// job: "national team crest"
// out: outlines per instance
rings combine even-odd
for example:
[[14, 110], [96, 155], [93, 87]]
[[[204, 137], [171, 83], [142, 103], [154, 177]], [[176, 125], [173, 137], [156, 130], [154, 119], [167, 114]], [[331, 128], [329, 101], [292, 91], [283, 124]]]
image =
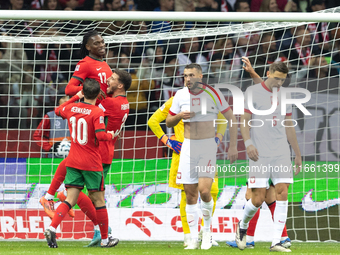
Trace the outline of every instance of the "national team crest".
[[197, 106], [195, 105], [199, 106], [200, 104], [200, 98], [192, 98], [192, 106]]

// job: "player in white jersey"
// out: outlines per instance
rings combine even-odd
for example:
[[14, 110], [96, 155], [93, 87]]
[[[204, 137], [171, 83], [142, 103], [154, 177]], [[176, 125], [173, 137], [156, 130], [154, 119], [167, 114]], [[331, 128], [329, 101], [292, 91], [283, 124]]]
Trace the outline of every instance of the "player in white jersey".
[[220, 91], [202, 83], [202, 70], [200, 65], [196, 64], [188, 64], [184, 70], [184, 79], [185, 87], [177, 92], [174, 97], [173, 102], [166, 120], [167, 127], [173, 127], [182, 119], [184, 123], [184, 140], [182, 147], [176, 183], [183, 184], [187, 199], [186, 213], [191, 235], [191, 239], [186, 249], [198, 249], [198, 210], [197, 206], [198, 196], [198, 192], [200, 193], [202, 214], [204, 219], [203, 235], [201, 249], [208, 249], [212, 246], [210, 228], [212, 217], [213, 201], [210, 193], [215, 173], [217, 146], [214, 139], [215, 133], [214, 120], [216, 120], [219, 110], [229, 122], [230, 144], [228, 154], [231, 164], [235, 161], [238, 155], [237, 148], [237, 128], [236, 119], [231, 109]]
[[[288, 190], [290, 183], [293, 183], [293, 170], [290, 159], [290, 151], [288, 141], [295, 152], [295, 174], [299, 173], [302, 162], [299, 148], [293, 123], [291, 119], [292, 111], [292, 106], [286, 106], [286, 116], [281, 116], [281, 94], [285, 90], [281, 86], [286, 78], [288, 71], [287, 66], [281, 62], [274, 62], [270, 67], [267, 73], [268, 78], [265, 82], [249, 87], [245, 93], [245, 113], [241, 117], [240, 126], [241, 132], [249, 158], [249, 172], [248, 187], [252, 189], [252, 194], [251, 199], [247, 201], [242, 219], [238, 225], [236, 233], [236, 243], [242, 251], [246, 246], [246, 234], [249, 222], [264, 201], [266, 194], [266, 190], [269, 186], [268, 180], [271, 179], [275, 187], [277, 201], [274, 213], [274, 226], [273, 241], [270, 250], [273, 251], [291, 252], [280, 244], [281, 235], [286, 222], [288, 206]], [[276, 104], [276, 109], [271, 115], [253, 114], [248, 104], [250, 97], [252, 98], [253, 110], [267, 110], [272, 108]], [[276, 90], [277, 92], [276, 98], [273, 96]]]

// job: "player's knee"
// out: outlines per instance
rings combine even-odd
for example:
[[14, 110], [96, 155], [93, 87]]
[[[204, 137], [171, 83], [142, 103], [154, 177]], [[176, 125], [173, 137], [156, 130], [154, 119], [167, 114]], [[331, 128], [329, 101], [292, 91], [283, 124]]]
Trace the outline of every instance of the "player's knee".
[[200, 192], [200, 196], [203, 201], [205, 202], [209, 202], [211, 199], [211, 194], [209, 189], [202, 189]]
[[253, 204], [253, 205], [257, 207], [261, 206], [265, 199], [265, 196], [261, 195], [263, 194], [259, 194], [256, 196], [253, 195], [251, 199], [253, 200], [251, 200]]
[[282, 189], [282, 190], [277, 191], [276, 198], [277, 200], [282, 201], [286, 201], [288, 198], [288, 190], [286, 190]]

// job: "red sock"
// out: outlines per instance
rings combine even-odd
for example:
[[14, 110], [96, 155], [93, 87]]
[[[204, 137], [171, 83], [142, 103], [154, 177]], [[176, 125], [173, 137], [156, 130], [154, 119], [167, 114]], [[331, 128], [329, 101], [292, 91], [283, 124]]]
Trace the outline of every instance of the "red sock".
[[65, 159], [61, 161], [61, 162], [57, 168], [56, 172], [49, 187], [49, 191], [48, 189], [47, 193], [53, 195], [55, 194], [57, 190], [63, 182], [65, 178], [66, 174], [66, 159]]
[[[272, 218], [274, 217], [274, 213], [276, 205], [276, 201], [275, 201], [269, 205], [268, 206], [271, 212], [272, 216]], [[288, 237], [287, 228], [286, 230], [286, 225], [285, 225], [282, 233], [282, 237]]]
[[250, 236], [254, 236], [255, 231], [257, 223], [260, 213], [260, 208], [259, 208], [251, 220], [250, 219], [249, 225], [247, 231], [247, 235]]
[[80, 193], [77, 202], [78, 205], [84, 214], [86, 214], [89, 219], [93, 222], [94, 226], [98, 225], [97, 219], [97, 215], [96, 210], [91, 200], [85, 193], [81, 192]]
[[108, 215], [107, 211], [106, 206], [104, 206], [102, 207], [96, 208], [96, 210], [97, 218], [100, 229], [102, 239], [104, 239], [108, 238]]
[[52, 222], [50, 226], [54, 227], [55, 229], [59, 226], [61, 222], [67, 214], [68, 212], [71, 208], [70, 204], [67, 202], [65, 201], [59, 205], [52, 220]]

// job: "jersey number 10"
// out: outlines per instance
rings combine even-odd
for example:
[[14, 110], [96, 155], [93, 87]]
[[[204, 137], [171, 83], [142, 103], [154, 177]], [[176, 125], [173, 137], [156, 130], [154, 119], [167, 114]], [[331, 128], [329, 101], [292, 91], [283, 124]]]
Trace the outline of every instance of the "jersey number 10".
[[83, 145], [87, 144], [88, 140], [88, 129], [86, 120], [83, 118], [78, 119], [77, 123], [76, 120], [76, 116], [75, 118], [74, 116], [70, 118], [70, 120], [72, 127], [72, 131], [71, 136], [75, 144], [78, 140], [79, 145]]

